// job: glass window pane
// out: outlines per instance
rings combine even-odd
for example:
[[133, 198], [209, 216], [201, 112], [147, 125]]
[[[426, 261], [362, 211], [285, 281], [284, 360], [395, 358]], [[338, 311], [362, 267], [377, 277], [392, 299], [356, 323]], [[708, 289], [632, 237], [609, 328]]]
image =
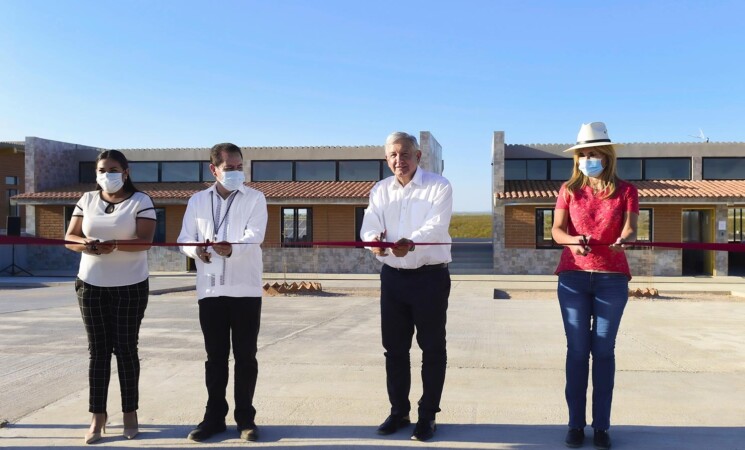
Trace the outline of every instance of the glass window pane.
[[703, 158], [703, 179], [716, 180], [721, 180], [725, 179], [734, 180], [741, 180], [745, 179], [745, 158]]
[[252, 161], [252, 181], [292, 181], [292, 161]]
[[206, 181], [211, 182], [215, 181], [215, 178], [210, 170], [210, 163], [208, 162], [202, 162], [201, 164], [202, 170], [201, 168], [202, 174], [202, 181]]
[[735, 241], [735, 208], [728, 208], [728, 216], [727, 225], [728, 237], [728, 241], [732, 242]]
[[333, 161], [295, 161], [295, 181], [336, 181], [336, 163]]
[[81, 183], [96, 183], [96, 166], [94, 162], [81, 162], [79, 165], [79, 179]]
[[17, 185], [18, 183], [18, 177], [14, 176], [6, 176], [5, 179], [5, 184], [8, 185]]
[[527, 180], [548, 180], [548, 173], [547, 171], [548, 165], [546, 160], [527, 160]]
[[166, 182], [178, 182], [199, 181], [200, 162], [161, 162], [161, 181]]
[[295, 239], [294, 216], [294, 208], [283, 208], [283, 242], [294, 241]]
[[133, 183], [144, 182], [158, 182], [158, 162], [129, 162], [129, 168]]
[[657, 159], [645, 159], [645, 180], [665, 180], [672, 179], [687, 180], [691, 178], [691, 160], [687, 158], [661, 158]]
[[617, 159], [617, 176], [625, 180], [642, 180], [642, 160], [638, 158], [623, 158], [621, 159]]
[[550, 160], [550, 179], [553, 180], [562, 181], [567, 180], [571, 177], [573, 168], [574, 160], [572, 159], [566, 159], [556, 160]]
[[637, 228], [637, 241], [651, 241], [651, 219], [652, 209], [640, 209]]
[[543, 210], [543, 240], [542, 244], [546, 245], [550, 245], [552, 240], [552, 232], [551, 232], [553, 224], [553, 210]]
[[297, 241], [310, 241], [309, 237], [310, 235], [310, 223], [309, 218], [308, 209], [304, 208], [298, 208], [297, 211]]
[[527, 179], [526, 168], [526, 160], [505, 160], [505, 180], [523, 180]]
[[10, 202], [10, 198], [16, 195], [18, 195], [18, 190], [16, 189], [8, 189], [7, 191], [8, 207], [8, 215], [11, 216], [18, 217], [19, 215], [19, 205], [11, 205]]
[[380, 178], [380, 161], [339, 161], [339, 181], [378, 181]]

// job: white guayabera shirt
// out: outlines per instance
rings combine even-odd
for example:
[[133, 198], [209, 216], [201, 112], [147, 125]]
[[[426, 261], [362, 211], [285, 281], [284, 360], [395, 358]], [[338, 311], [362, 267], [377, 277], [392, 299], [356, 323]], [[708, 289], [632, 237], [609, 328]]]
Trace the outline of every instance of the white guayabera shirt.
[[[451, 243], [451, 238], [448, 232], [452, 211], [452, 189], [448, 180], [440, 175], [425, 171], [418, 166], [412, 180], [404, 187], [392, 176], [378, 182], [371, 191], [369, 205], [365, 212], [360, 237], [365, 241], [371, 241], [385, 232], [383, 241], [395, 242], [402, 238], [410, 239], [415, 242]], [[395, 268], [413, 269], [426, 265], [446, 263], [451, 262], [450, 245], [421, 245], [404, 257], [396, 257], [388, 250], [388, 256], [377, 258], [384, 263]]]

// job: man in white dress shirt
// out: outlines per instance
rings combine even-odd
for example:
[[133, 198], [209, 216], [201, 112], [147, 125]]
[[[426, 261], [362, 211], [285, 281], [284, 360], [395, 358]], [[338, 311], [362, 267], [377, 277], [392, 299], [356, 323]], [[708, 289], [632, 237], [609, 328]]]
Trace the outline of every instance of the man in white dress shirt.
[[[417, 334], [417, 342], [423, 353], [421, 373], [424, 393], [418, 403], [418, 419], [411, 439], [425, 441], [432, 438], [436, 429], [435, 416], [439, 409], [446, 371], [446, 325], [450, 280], [448, 264], [451, 260], [448, 229], [452, 213], [452, 189], [447, 179], [418, 167], [421, 154], [416, 138], [404, 132], [395, 132], [387, 137], [385, 148], [387, 163], [394, 175], [378, 182], [371, 191], [369, 205], [366, 209], [360, 234], [363, 241], [382, 241], [396, 243], [392, 249], [372, 248], [373, 253], [384, 263], [381, 272], [381, 317], [382, 339], [386, 360], [387, 388], [391, 408], [389, 417], [378, 427], [378, 434], [388, 435], [411, 423], [409, 394], [411, 382], [410, 350], [415, 329]], [[417, 242], [443, 244], [416, 246]]]
[[182, 246], [180, 251], [197, 261], [197, 293], [200, 323], [204, 337], [207, 360], [205, 364], [205, 377], [208, 399], [203, 420], [187, 437], [195, 441], [202, 441], [226, 430], [225, 420], [228, 410], [226, 395], [229, 372], [228, 363], [232, 344], [234, 360], [234, 417], [241, 439], [251, 441], [257, 440], [259, 435], [255, 420], [256, 410], [253, 403], [258, 371], [256, 355], [263, 293], [261, 278], [263, 269], [261, 245], [263, 241], [268, 217], [265, 197], [262, 193], [244, 185], [243, 158], [240, 148], [230, 142], [212, 146], [210, 157], [210, 169], [216, 180], [211, 187], [195, 194], [189, 199], [178, 243], [210, 243], [210, 246]]

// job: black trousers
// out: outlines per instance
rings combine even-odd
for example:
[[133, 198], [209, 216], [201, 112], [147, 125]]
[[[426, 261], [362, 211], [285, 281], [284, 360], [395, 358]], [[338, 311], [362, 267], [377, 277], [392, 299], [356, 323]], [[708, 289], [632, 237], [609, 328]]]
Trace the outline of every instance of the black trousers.
[[205, 366], [205, 380], [208, 393], [208, 399], [204, 420], [208, 422], [223, 423], [228, 412], [228, 404], [226, 400], [226, 391], [229, 375], [228, 363], [231, 349], [231, 339], [234, 358], [234, 392], [235, 404], [234, 417], [239, 430], [253, 424], [256, 412], [253, 402], [258, 373], [258, 363], [256, 358], [262, 301], [261, 297], [228, 297], [222, 296], [199, 299], [199, 314], [207, 355]]
[[433, 420], [440, 410], [439, 406], [444, 384], [447, 360], [446, 345], [446, 328], [448, 301], [451, 284], [448, 268], [444, 268], [422, 272], [399, 271], [384, 264], [381, 273], [381, 316], [382, 340], [385, 351], [388, 396], [391, 404], [391, 415], [409, 415], [410, 408], [409, 395], [411, 383], [411, 374], [410, 351], [414, 332], [416, 328], [416, 340], [422, 352], [422, 363], [421, 374], [423, 386], [423, 393], [419, 401], [418, 414], [419, 420]]
[[93, 413], [107, 413], [107, 397], [110, 378], [112, 353], [116, 355], [122, 402], [122, 412], [130, 412], [138, 410], [140, 364], [138, 353], [138, 337], [140, 327], [148, 301], [149, 283], [147, 279], [134, 285], [113, 287], [99, 287], [84, 282], [78, 278], [75, 283], [75, 288], [81, 313], [88, 339], [89, 356], [89, 411]]

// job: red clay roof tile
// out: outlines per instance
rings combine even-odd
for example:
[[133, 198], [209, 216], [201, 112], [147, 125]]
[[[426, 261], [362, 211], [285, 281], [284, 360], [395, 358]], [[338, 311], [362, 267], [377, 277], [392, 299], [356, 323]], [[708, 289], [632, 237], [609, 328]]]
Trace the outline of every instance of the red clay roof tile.
[[[250, 182], [246, 184], [250, 187], [263, 192], [268, 199], [296, 198], [305, 199], [322, 198], [331, 199], [358, 199], [362, 201], [366, 201], [375, 182], [371, 181], [351, 182], [353, 181], [325, 182]], [[137, 188], [149, 195], [154, 199], [166, 199], [173, 200], [190, 198], [193, 194], [210, 186], [211, 182], [185, 182], [183, 183], [136, 183]], [[85, 192], [94, 189], [94, 184], [79, 184], [48, 191], [32, 193], [23, 193], [13, 197], [17, 200], [56, 200], [77, 199]]]
[[[630, 182], [638, 188], [640, 198], [698, 199], [715, 198], [734, 198], [745, 199], [745, 180], [650, 180], [646, 181], [636, 181]], [[496, 199], [504, 200], [513, 199], [540, 199], [544, 200], [555, 199], [563, 182], [559, 181], [505, 181], [505, 192], [499, 192], [495, 194]]]

